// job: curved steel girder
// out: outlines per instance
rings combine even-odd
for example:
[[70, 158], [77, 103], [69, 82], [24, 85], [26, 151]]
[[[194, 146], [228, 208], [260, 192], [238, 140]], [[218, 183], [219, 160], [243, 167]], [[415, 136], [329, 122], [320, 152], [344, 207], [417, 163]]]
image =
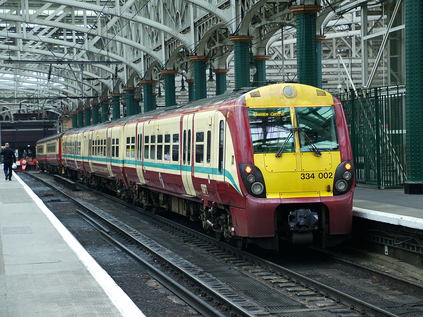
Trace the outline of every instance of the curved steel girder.
[[[250, 25], [251, 27], [251, 22], [254, 16], [257, 12], [267, 1], [268, 0], [260, 0], [254, 4], [245, 15], [243, 19], [239, 28], [238, 34], [241, 35], [249, 35]], [[285, 1], [288, 2], [288, 1], [289, 0]]]
[[[228, 28], [222, 23], [218, 23], [208, 30], [203, 36], [199, 43], [198, 42], [197, 53], [200, 55], [205, 55], [206, 53], [206, 49], [207, 43], [212, 36], [221, 28]], [[229, 39], [227, 39], [227, 43], [228, 45], [232, 45], [232, 42], [229, 41]]]
[[[72, 88], [76, 91], [80, 89], [78, 85], [72, 85], [68, 82], [64, 82], [50, 81], [53, 83], [61, 84], [68, 87]], [[18, 75], [20, 76], [34, 78], [38, 78], [36, 75], [28, 73], [24, 72], [26, 73], [19, 73]], [[3, 74], [8, 74], [15, 75], [15, 73], [11, 71], [4, 69], [0, 68], [0, 73]], [[64, 76], [60, 76], [52, 72], [52, 73], [55, 77], [59, 77], [68, 79], [72, 81], [77, 81], [73, 78], [65, 77]], [[23, 67], [19, 67], [18, 70], [31, 71], [35, 72], [34, 71], [33, 69]], [[89, 87], [89, 88], [97, 91], [98, 89], [95, 88], [95, 86], [86, 83], [82, 83], [85, 85]], [[36, 72], [41, 73], [47, 74], [50, 72], [43, 70], [37, 69]], [[11, 81], [13, 81], [12, 78]]]
[[213, 5], [206, 1], [202, 0], [186, 0], [189, 2], [201, 8], [218, 17], [227, 27], [229, 31], [229, 32], [233, 32], [231, 25], [231, 21], [230, 14], [229, 10], [226, 11], [218, 8], [217, 6]]
[[[51, 57], [58, 58], [62, 58], [66, 57], [65, 54], [53, 54], [52, 52], [43, 50], [32, 49], [28, 49], [23, 52], [28, 52], [33, 53], [39, 55], [45, 55]], [[0, 49], [7, 51], [7, 50], [20, 51], [19, 47], [0, 44]], [[103, 65], [91, 65], [100, 68], [112, 74], [114, 74], [114, 70], [111, 69]], [[113, 58], [114, 54], [108, 54]], [[2, 59], [7, 59], [7, 57]], [[99, 75], [94, 75], [97, 76]]]
[[[76, 26], [69, 24], [60, 22], [43, 20], [41, 19], [32, 19], [28, 22], [26, 22], [24, 18], [20, 16], [7, 14], [0, 14], [0, 20], [12, 21], [17, 22], [34, 24], [52, 27], [57, 28], [67, 29], [96, 36], [100, 36], [97, 33], [85, 28]], [[101, 37], [119, 42], [140, 50], [151, 56], [155, 59], [159, 61], [161, 60], [160, 56], [156, 53], [150, 48], [123, 37], [106, 33], [101, 35]], [[100, 54], [106, 56], [110, 56], [111, 53], [108, 52], [95, 47], [93, 47], [89, 50], [96, 54]], [[56, 43], [56, 44], [69, 46], [74, 47], [76, 44], [65, 41], [57, 40], [53, 40], [61, 43]], [[24, 39], [31, 39], [39, 42], [39, 37], [28, 35], [28, 33]], [[17, 35], [16, 33], [8, 33], [8, 36], [11, 36], [12, 34]], [[86, 50], [85, 48], [81, 48], [76, 47], [74, 48]], [[62, 42], [68, 43], [70, 44], [62, 44]], [[131, 65], [127, 63], [128, 66], [133, 67]], [[137, 67], [133, 68], [139, 71]], [[109, 71], [113, 73], [112, 69]], [[19, 38], [24, 38], [23, 36]]]
[[157, 80], [158, 78], [152, 76], [156, 74], [154, 73], [153, 72], [155, 68], [162, 69], [161, 64], [155, 61], [149, 65], [148, 68], [145, 73], [143, 79], [150, 80]]
[[[51, 87], [51, 86], [47, 88], [50, 90], [54, 90], [59, 91], [64, 93], [61, 94], [56, 95], [58, 96], [64, 96], [73, 95], [74, 93], [73, 91], [69, 91], [69, 90], [57, 87]], [[35, 90], [39, 90], [39, 86], [34, 84], [33, 82], [25, 81], [26, 80], [21, 80], [21, 82], [25, 82], [30, 83], [36, 85], [34, 86], [19, 86], [20, 92], [29, 90], [31, 91]], [[5, 84], [4, 86], [1, 82], [0, 84], [0, 89], [4, 90], [5, 91], [14, 91], [15, 89], [15, 87], [10, 87], [12, 86]]]
[[[170, 53], [166, 66], [167, 69], [174, 69], [178, 70], [180, 64], [182, 64], [189, 61], [188, 60], [189, 52], [183, 45], [179, 45]], [[179, 65], [175, 64], [179, 61], [180, 61]], [[182, 55], [184, 56], [183, 61], [182, 59]]]
[[67, 5], [72, 7], [94, 11], [106, 14], [113, 16], [117, 16], [124, 19], [138, 23], [146, 25], [159, 30], [163, 32], [167, 33], [176, 38], [182, 43], [188, 47], [190, 46], [189, 37], [181, 34], [172, 28], [160, 23], [147, 18], [136, 15], [129, 13], [124, 12], [119, 14], [117, 10], [111, 8], [107, 8], [103, 6], [77, 1], [71, 0], [50, 0], [47, 2], [63, 5]]

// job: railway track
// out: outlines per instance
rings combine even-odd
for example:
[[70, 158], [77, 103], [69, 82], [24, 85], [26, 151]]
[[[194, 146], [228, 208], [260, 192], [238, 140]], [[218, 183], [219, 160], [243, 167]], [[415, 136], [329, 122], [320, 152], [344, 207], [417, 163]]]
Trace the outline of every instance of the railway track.
[[[134, 257], [143, 261], [147, 252], [154, 257], [154, 265], [150, 262], [146, 264], [158, 280], [202, 314], [208, 316], [230, 315], [247, 316], [398, 316], [399, 310], [391, 307], [379, 307], [364, 300], [358, 296], [354, 296], [298, 272], [237, 249], [187, 227], [165, 218], [147, 213], [141, 209], [104, 194], [90, 193], [94, 198], [95, 205], [87, 199], [75, 197], [75, 193], [70, 193], [65, 189], [60, 189], [45, 175], [30, 174], [31, 177], [48, 185], [78, 205], [79, 213], [102, 232], [105, 236]], [[411, 311], [410, 315], [401, 312], [401, 316], [419, 316], [419, 306], [414, 304], [407, 307], [403, 305], [402, 310]], [[154, 272], [161, 266], [161, 272]], [[419, 286], [414, 284], [414, 290]]]

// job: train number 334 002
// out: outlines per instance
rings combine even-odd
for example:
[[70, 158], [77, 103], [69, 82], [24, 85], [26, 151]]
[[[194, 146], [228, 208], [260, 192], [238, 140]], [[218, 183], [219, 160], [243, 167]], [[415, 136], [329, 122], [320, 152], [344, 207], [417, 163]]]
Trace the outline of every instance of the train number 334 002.
[[319, 179], [328, 179], [333, 178], [333, 173], [331, 172], [320, 172], [318, 173], [302, 173], [300, 174], [301, 180]]

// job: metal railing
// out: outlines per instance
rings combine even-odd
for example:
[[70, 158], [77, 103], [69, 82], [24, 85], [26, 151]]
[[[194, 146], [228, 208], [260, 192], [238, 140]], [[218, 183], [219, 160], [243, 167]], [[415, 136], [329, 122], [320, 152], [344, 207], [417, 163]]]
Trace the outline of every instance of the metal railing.
[[353, 91], [344, 93], [339, 96], [343, 104], [349, 128], [356, 170], [357, 182], [363, 184], [375, 185], [379, 188], [401, 188], [406, 179], [405, 170], [405, 87], [401, 86], [358, 89], [356, 95]]

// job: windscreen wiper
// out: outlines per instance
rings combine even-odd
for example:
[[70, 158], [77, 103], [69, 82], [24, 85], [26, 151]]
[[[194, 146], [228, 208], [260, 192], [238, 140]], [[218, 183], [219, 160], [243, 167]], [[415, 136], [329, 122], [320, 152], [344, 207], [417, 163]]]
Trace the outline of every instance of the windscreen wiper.
[[290, 132], [282, 145], [279, 149], [277, 153], [274, 156], [278, 158], [281, 157], [286, 145], [288, 142], [291, 136], [297, 131], [298, 131], [298, 128], [292, 128], [291, 127]]
[[[318, 148], [315, 145], [305, 130], [300, 131], [304, 134], [305, 138], [307, 141], [308, 147], [314, 152], [317, 157], [320, 157], [322, 154]], [[299, 127], [298, 129], [300, 129]]]

